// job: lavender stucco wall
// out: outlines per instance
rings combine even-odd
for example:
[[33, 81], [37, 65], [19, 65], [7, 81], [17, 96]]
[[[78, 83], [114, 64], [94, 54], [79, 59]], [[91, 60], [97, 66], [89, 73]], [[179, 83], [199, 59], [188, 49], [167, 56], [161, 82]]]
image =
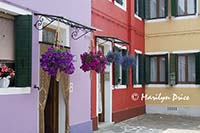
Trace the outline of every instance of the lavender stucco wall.
[[[29, 95], [4, 96], [0, 96], [0, 103], [1, 107], [0, 112], [0, 132], [5, 133], [37, 133], [38, 129], [38, 92], [33, 89], [31, 94]], [[87, 51], [90, 43], [90, 38], [88, 34], [87, 36], [80, 39], [76, 41], [70, 39], [71, 51], [72, 53], [77, 56], [77, 60], [75, 63], [76, 71], [71, 77], [71, 81], [74, 85], [74, 90], [72, 94], [71, 92], [70, 99], [70, 125], [73, 126], [78, 124], [90, 122], [90, 82], [89, 73], [84, 73], [79, 69], [80, 65], [80, 59], [79, 55], [84, 52]], [[59, 0], [55, 1], [43, 0], [6, 0], [6, 1], [41, 13], [52, 14], [62, 16], [82, 23], [90, 26], [91, 18], [91, 0]], [[39, 60], [37, 60], [39, 56], [38, 55], [38, 33], [34, 28], [33, 30], [33, 78], [32, 80], [33, 84], [38, 84], [38, 66]]]

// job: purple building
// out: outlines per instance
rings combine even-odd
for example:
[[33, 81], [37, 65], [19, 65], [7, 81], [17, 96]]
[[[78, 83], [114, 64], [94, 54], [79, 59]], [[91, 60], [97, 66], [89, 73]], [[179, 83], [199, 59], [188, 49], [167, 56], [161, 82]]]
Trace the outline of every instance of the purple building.
[[[8, 0], [0, 2], [0, 43], [1, 47], [0, 54], [0, 65], [3, 63], [9, 64], [15, 66], [16, 76], [13, 85], [16, 87], [0, 88], [0, 133], [39, 133], [40, 123], [39, 101], [40, 97], [38, 89], [33, 86], [40, 86], [40, 81], [41, 81], [39, 60], [40, 58], [41, 45], [45, 42], [52, 42], [51, 36], [53, 35], [58, 25], [61, 33], [60, 37], [64, 46], [69, 47], [72, 54], [75, 55], [75, 60], [74, 64], [76, 69], [74, 74], [70, 76], [70, 87], [71, 91], [70, 96], [69, 110], [70, 118], [69, 117], [70, 125], [70, 133], [88, 133], [92, 132], [91, 111], [91, 106], [90, 77], [89, 72], [85, 73], [79, 68], [81, 64], [80, 55], [88, 50], [91, 42], [90, 34], [85, 35], [77, 40], [73, 39], [70, 35], [75, 29], [62, 23], [54, 22], [42, 31], [36, 29], [34, 25], [39, 18], [35, 13], [60, 16], [77, 22], [83, 26], [91, 24], [91, 1], [89, 0], [70, 1], [62, 0], [55, 1], [39, 0]], [[57, 94], [57, 103], [51, 102], [51, 100], [47, 100], [48, 105], [48, 109], [45, 110], [45, 128], [47, 133], [56, 132], [51, 130], [56, 130], [60, 133], [64, 133], [65, 127], [65, 120], [66, 116], [65, 109], [65, 105], [60, 87], [61, 87], [58, 83], [58, 91], [50, 91], [48, 97], [55, 97]], [[48, 23], [46, 19], [44, 23]], [[85, 29], [89, 28], [90, 32], [90, 26]], [[52, 84], [55, 86], [56, 83]]]

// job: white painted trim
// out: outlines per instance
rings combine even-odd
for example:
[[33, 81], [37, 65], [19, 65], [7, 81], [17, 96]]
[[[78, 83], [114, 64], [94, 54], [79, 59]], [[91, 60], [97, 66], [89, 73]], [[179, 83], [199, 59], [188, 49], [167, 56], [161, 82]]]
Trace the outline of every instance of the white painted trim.
[[114, 85], [113, 88], [116, 89], [126, 89], [127, 87], [127, 85]]
[[126, 11], [127, 5], [126, 7], [127, 3], [127, 0], [123, 1], [125, 2], [124, 6], [123, 6], [119, 4], [114, 0], [114, 4], [125, 11]]
[[140, 21], [142, 21], [142, 18], [140, 17], [136, 14], [134, 14], [134, 17]]
[[137, 85], [133, 85], [133, 88], [142, 88], [142, 85], [140, 84], [135, 84]]
[[187, 50], [183, 51], [174, 51], [171, 53], [176, 54], [185, 54], [196, 53], [200, 52], [200, 50]]
[[142, 54], [142, 51], [135, 49], [135, 51], [134, 49], [135, 53], [140, 54]]
[[166, 22], [170, 19], [168, 17], [166, 18], [161, 18], [157, 19], [145, 20], [145, 23], [149, 23], [162, 22]]
[[115, 43], [114, 45], [119, 48], [122, 49], [128, 50], [127, 49], [127, 47], [122, 45], [118, 44]]
[[144, 86], [147, 88], [169, 88], [170, 86], [171, 85], [163, 84], [149, 84]]
[[0, 88], [0, 95], [8, 95], [23, 94], [30, 94], [31, 92], [31, 87], [11, 87], [7, 88]]
[[173, 86], [175, 88], [200, 88], [200, 85], [194, 84], [178, 84]]
[[32, 12], [28, 11], [23, 9], [9, 4], [4, 2], [0, 2], [0, 11], [13, 15], [32, 15]]
[[145, 55], [164, 55], [170, 53], [168, 51], [165, 51], [161, 52], [146, 52]]

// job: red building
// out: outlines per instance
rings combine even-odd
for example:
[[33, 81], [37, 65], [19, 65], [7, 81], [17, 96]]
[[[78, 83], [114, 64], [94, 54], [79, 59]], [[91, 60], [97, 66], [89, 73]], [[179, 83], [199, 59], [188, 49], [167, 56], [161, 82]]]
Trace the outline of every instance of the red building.
[[141, 1], [139, 0], [92, 0], [92, 26], [97, 28], [100, 30], [93, 34], [93, 50], [102, 49], [105, 54], [109, 51], [116, 50], [123, 51], [127, 54], [128, 53], [131, 55], [135, 55], [136, 59], [136, 64], [125, 72], [120, 66], [115, 63], [108, 65], [104, 74], [96, 74], [95, 72], [91, 72], [92, 78], [91, 86], [92, 100], [91, 102], [92, 108], [91, 107], [92, 112], [91, 116], [93, 123], [93, 128], [95, 131], [100, 123], [105, 123], [118, 122], [135, 116], [140, 115], [145, 113], [145, 103], [142, 99], [138, 99], [138, 95], [144, 94], [143, 77], [144, 72], [141, 71], [144, 65], [143, 61], [144, 45], [144, 21], [140, 18], [143, 16], [141, 11], [142, 3], [136, 3]]

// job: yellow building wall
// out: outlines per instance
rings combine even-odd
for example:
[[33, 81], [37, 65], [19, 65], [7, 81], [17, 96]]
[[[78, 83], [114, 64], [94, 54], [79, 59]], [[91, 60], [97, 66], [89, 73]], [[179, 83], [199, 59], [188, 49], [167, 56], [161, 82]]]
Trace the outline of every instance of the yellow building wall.
[[[200, 50], [200, 16], [189, 16], [191, 17], [178, 18], [174, 18], [172, 17], [165, 20], [160, 20], [146, 21], [145, 24], [145, 52], [159, 52], [166, 51], [170, 52], [175, 51], [196, 50]], [[182, 100], [183, 101], [177, 101], [169, 100], [162, 102], [158, 100], [146, 100], [146, 104], [149, 105], [147, 104], [167, 105], [196, 106], [200, 106], [200, 87], [198, 88], [177, 88], [173, 87], [163, 88], [156, 88], [150, 87], [152, 88], [146, 88], [146, 95], [153, 95], [161, 93], [164, 97], [165, 95], [173, 97], [173, 94], [188, 96], [190, 97], [190, 100], [186, 101]], [[199, 14], [200, 12], [200, 0], [198, 0], [199, 8]]]

